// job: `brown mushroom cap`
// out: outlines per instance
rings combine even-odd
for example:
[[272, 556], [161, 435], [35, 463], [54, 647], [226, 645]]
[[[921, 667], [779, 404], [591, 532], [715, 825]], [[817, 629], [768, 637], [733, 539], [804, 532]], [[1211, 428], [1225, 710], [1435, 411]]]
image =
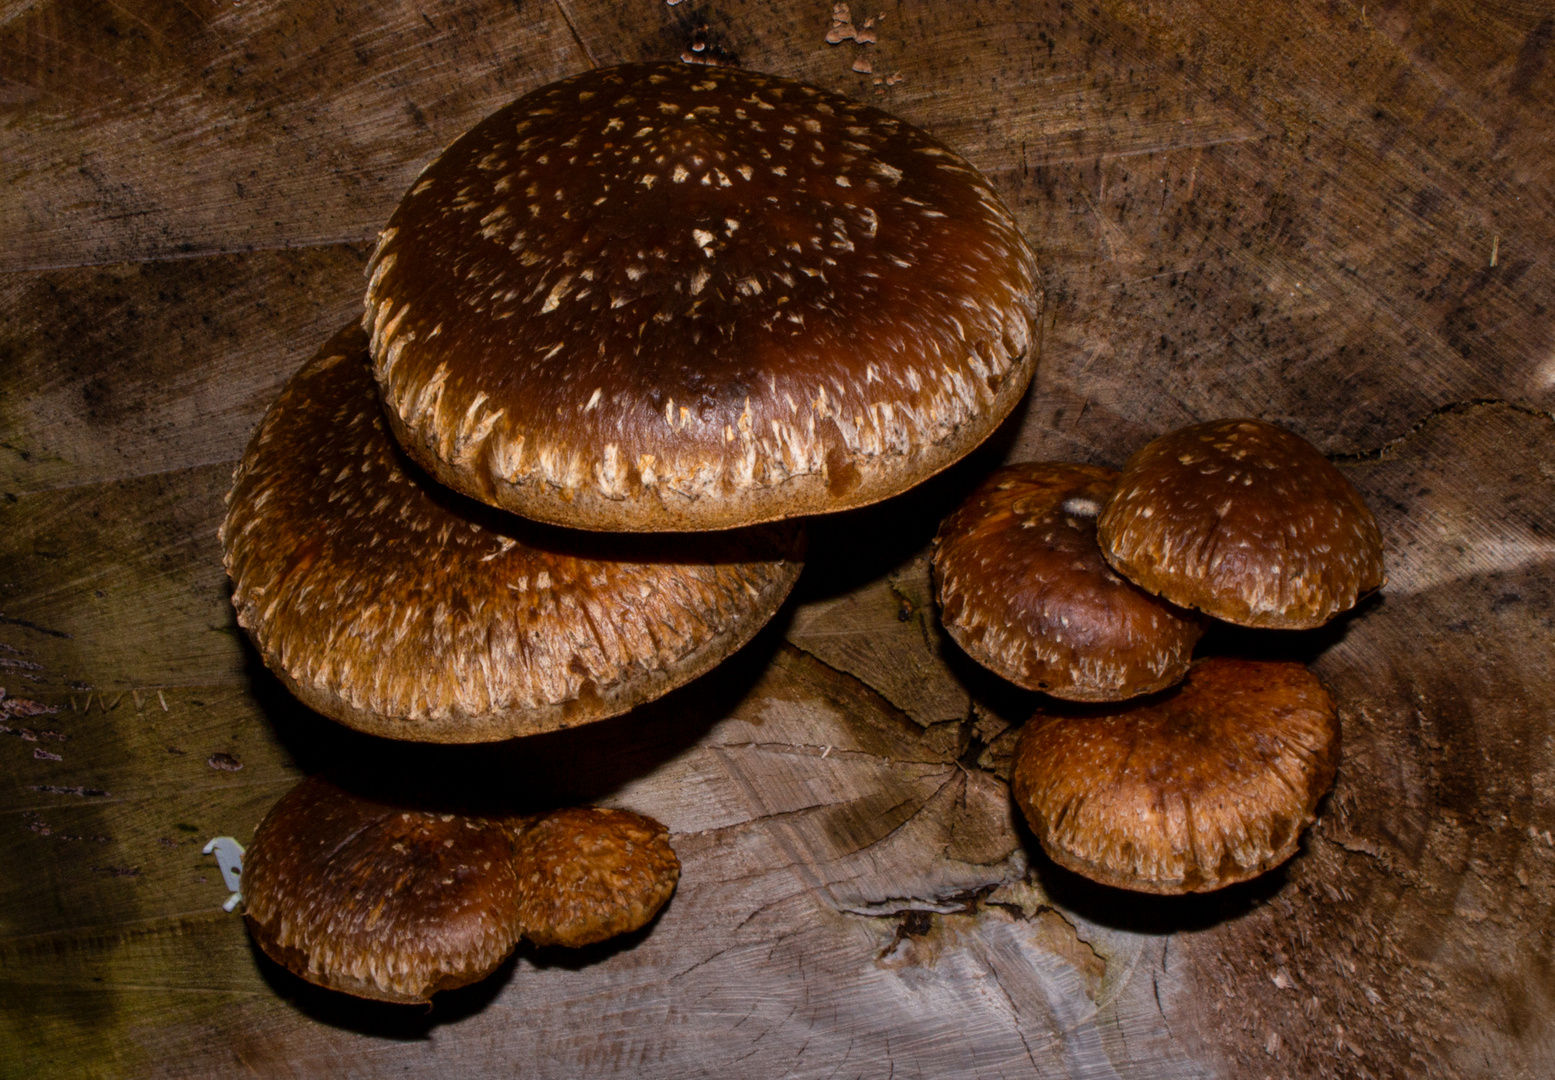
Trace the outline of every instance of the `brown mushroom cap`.
[[433, 993], [478, 981], [492, 972], [516, 945], [520, 892], [511, 833], [503, 823], [482, 818], [404, 808], [346, 792], [322, 777], [309, 777], [286, 794], [265, 817], [245, 855], [242, 882], [246, 920], [257, 943], [273, 960], [310, 982], [361, 997], [407, 1003], [426, 1002]]
[[1023, 729], [1017, 745], [1013, 781], [1015, 798], [1048, 855], [1058, 864], [1103, 884], [1152, 893], [1206, 892], [1257, 876], [1290, 858], [1336, 772], [1340, 731], [1333, 702], [1323, 686], [1302, 664], [1214, 658], [1196, 664], [1183, 684], [1159, 697], [1083, 715], [1036, 714]]
[[443, 742], [496, 740], [566, 727], [621, 713], [694, 678], [737, 649], [772, 617], [800, 573], [801, 530], [789, 524], [697, 537], [615, 537], [563, 531], [518, 519], [437, 488], [410, 466], [388, 432], [366, 364], [365, 332], [354, 324], [338, 334], [293, 378], [252, 439], [236, 475], [222, 534], [237, 615], [266, 662], [305, 704], [360, 730], [396, 738]]
[[1329, 461], [1301, 437], [1260, 420], [1234, 419], [1195, 425], [1155, 439], [1129, 458], [1097, 529], [1105, 556], [1120, 573], [1142, 587], [1184, 607], [1197, 608], [1216, 618], [1250, 627], [1305, 629], [1321, 625], [1385, 582], [1381, 532], [1360, 494]]
[[1103, 558], [1096, 542], [1096, 518], [1113, 489], [1118, 473], [1101, 467], [1059, 463], [1021, 463], [997, 470], [943, 522], [936, 539], [934, 568], [943, 625], [954, 641], [974, 659], [1017, 685], [1075, 701], [1116, 700], [1160, 690], [1181, 680], [1188, 669], [1194, 645], [1203, 632], [1203, 619], [1142, 591], [1114, 573]]
[[631, 812], [592, 807], [559, 810], [534, 820], [518, 834], [517, 872], [524, 893], [517, 920], [524, 937], [538, 945], [584, 946], [639, 928], [647, 923], [672, 894], [679, 876], [679, 861], [667, 842], [667, 829], [657, 821]]
[[680, 866], [661, 823], [629, 811], [582, 807], [529, 816], [485, 817], [413, 808], [348, 791], [320, 776], [303, 779], [263, 819], [245, 856], [242, 883], [246, 920], [256, 941], [271, 958], [309, 982], [362, 997], [401, 1003], [424, 1003], [434, 993], [476, 982], [490, 974], [524, 936], [541, 945], [582, 946], [644, 926], [673, 893]]
[[440, 481], [472, 496], [559, 525], [613, 531], [703, 530], [856, 507], [898, 493], [950, 465], [989, 435], [1021, 396], [1036, 366], [1040, 289], [1034, 257], [1006, 208], [974, 167], [917, 128], [847, 98], [793, 81], [734, 69], [674, 64], [635, 64], [587, 72], [535, 91], [480, 123], [426, 168], [391, 219], [373, 257], [367, 301], [374, 369], [395, 429], [411, 456]]

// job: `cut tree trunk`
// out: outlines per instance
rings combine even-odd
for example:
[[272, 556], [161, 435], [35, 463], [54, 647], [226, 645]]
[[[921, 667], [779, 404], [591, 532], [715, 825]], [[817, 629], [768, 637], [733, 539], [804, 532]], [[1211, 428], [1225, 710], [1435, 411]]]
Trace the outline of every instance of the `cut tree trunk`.
[[[1550, 1077], [1555, 1069], [1555, 271], [1555, 17], [1542, 5], [1415, 0], [1392, 4], [886, 3], [557, 0], [554, 4], [25, 0], [0, 7], [0, 718], [0, 1068], [4, 1076], [623, 1076]], [[717, 672], [633, 715], [533, 740], [468, 749], [397, 746], [355, 735], [293, 703], [235, 628], [215, 534], [233, 464], [279, 385], [360, 306], [368, 245], [418, 170], [460, 132], [514, 96], [587, 66], [685, 55], [803, 78], [888, 109], [930, 130], [986, 171], [1039, 250], [1048, 292], [1038, 381], [1009, 424], [968, 460], [900, 499], [812, 524], [811, 565], [777, 623]], [[939, 519], [999, 460], [1054, 458], [1116, 465], [1151, 436], [1192, 421], [1254, 415], [1294, 428], [1336, 459], [1378, 513], [1387, 541], [1389, 584], [1353, 614], [1311, 634], [1212, 632], [1203, 648], [1306, 659], [1340, 702], [1344, 746], [1337, 784], [1295, 860], [1261, 880], [1208, 896], [1165, 900], [1096, 887], [1049, 863], [1013, 813], [1005, 781], [1013, 736], [1036, 700], [977, 668], [939, 632], [926, 553]], [[297, 776], [350, 762], [404, 775], [443, 773], [526, 806], [592, 799], [663, 819], [684, 864], [679, 893], [647, 930], [576, 954], [526, 949], [483, 985], [443, 995], [429, 1013], [359, 1002], [301, 984], [255, 951], [202, 844], [223, 833], [243, 840]]]

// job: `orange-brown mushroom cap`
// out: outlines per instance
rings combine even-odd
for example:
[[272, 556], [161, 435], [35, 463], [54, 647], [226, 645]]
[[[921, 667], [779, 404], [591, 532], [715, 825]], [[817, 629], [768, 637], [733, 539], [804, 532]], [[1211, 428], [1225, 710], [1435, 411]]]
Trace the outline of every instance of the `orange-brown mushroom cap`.
[[1339, 470], [1300, 436], [1260, 420], [1234, 419], [1196, 425], [1157, 438], [1129, 458], [1097, 528], [1107, 560], [1126, 578], [1180, 606], [1196, 608], [1218, 619], [1251, 627], [1299, 629], [1318, 627], [1385, 582], [1381, 530], [1363, 499]]
[[505, 823], [480, 817], [405, 808], [351, 793], [320, 777], [309, 777], [286, 794], [265, 817], [245, 855], [242, 882], [246, 920], [257, 943], [274, 961], [310, 982], [361, 997], [404, 1003], [426, 1002], [433, 993], [478, 981], [491, 973], [514, 948], [521, 895], [511, 834]]
[[1103, 558], [1096, 541], [1096, 518], [1112, 491], [1118, 473], [1101, 467], [1059, 463], [1021, 463], [997, 470], [943, 522], [936, 539], [934, 566], [942, 623], [949, 634], [973, 659], [1022, 687], [1080, 701], [1117, 700], [1162, 689], [1181, 680], [1188, 670], [1194, 645], [1203, 632], [1203, 619], [1146, 593], [1114, 573]]
[[444, 484], [537, 520], [610, 532], [718, 529], [863, 505], [900, 492], [951, 464], [989, 435], [1022, 395], [1036, 366], [1041, 292], [1034, 257], [1007, 208], [973, 166], [925, 133], [884, 113], [816, 87], [736, 69], [656, 63], [593, 70], [537, 90], [488, 118], [454, 143], [420, 175], [379, 238], [366, 299], [374, 369], [397, 432], [412, 457]]
[[776, 612], [801, 571], [802, 529], [790, 523], [704, 536], [616, 537], [539, 526], [455, 495], [426, 480], [405, 458], [389, 433], [366, 362], [366, 333], [355, 324], [340, 332], [290, 381], [252, 439], [236, 475], [222, 534], [237, 616], [267, 664], [304, 703], [357, 729], [394, 738], [443, 742], [489, 741], [566, 727], [621, 713], [696, 677], [742, 645]]
[[1047, 854], [1060, 865], [1106, 885], [1154, 893], [1205, 892], [1255, 877], [1290, 858], [1336, 772], [1340, 730], [1332, 699], [1316, 677], [1299, 663], [1213, 658], [1194, 666], [1184, 683], [1158, 697], [1080, 715], [1036, 714], [1020, 733], [1012, 782], [1015, 798]]
[[642, 927], [670, 897], [679, 877], [679, 861], [668, 843], [666, 827], [652, 819], [632, 812], [593, 807], [580, 807], [556, 811], [536, 819], [518, 832], [517, 872], [523, 893], [517, 921], [523, 936], [538, 945], [584, 946]]

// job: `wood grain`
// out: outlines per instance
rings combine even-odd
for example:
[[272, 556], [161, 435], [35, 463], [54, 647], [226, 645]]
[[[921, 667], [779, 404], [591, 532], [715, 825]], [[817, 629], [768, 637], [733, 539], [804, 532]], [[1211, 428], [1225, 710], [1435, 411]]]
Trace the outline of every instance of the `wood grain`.
[[[0, 866], [0, 1076], [404, 1075], [857, 1076], [1549, 1076], [1551, 1059], [1555, 780], [1550, 741], [1555, 480], [1552, 162], [1555, 24], [1546, 4], [1421, 0], [1373, 4], [888, 2], [849, 13], [878, 40], [829, 42], [831, 0], [308, 5], [19, 0], [0, 14]], [[517, 94], [585, 66], [687, 54], [800, 77], [880, 105], [930, 129], [985, 169], [1040, 250], [1050, 296], [1038, 384], [1008, 425], [971, 459], [894, 502], [812, 524], [812, 561], [789, 609], [729, 665], [640, 713], [554, 736], [468, 751], [397, 746], [350, 733], [291, 702], [234, 628], [214, 533], [232, 465], [275, 389], [359, 305], [366, 246], [420, 166], [467, 126]], [[1340, 699], [1346, 744], [1338, 784], [1298, 858], [1262, 881], [1191, 902], [1150, 902], [1086, 885], [1048, 864], [1009, 809], [1007, 751], [1034, 699], [980, 670], [938, 632], [924, 555], [939, 519], [999, 460], [1046, 456], [1115, 465], [1152, 435], [1182, 423], [1241, 413], [1289, 424], [1339, 458], [1384, 521], [1392, 576], [1382, 596], [1333, 628], [1307, 635], [1211, 635], [1204, 648], [1308, 658]], [[524, 951], [493, 980], [412, 1014], [343, 1000], [292, 980], [254, 953], [202, 843], [223, 832], [243, 839], [295, 776], [345, 764], [441, 782], [525, 806], [594, 799], [660, 816], [685, 862], [680, 893], [646, 932], [578, 955]]]
[[337, 329], [360, 312], [366, 249], [359, 246], [322, 247], [171, 262], [149, 262], [0, 276], [0, 361], [7, 375], [0, 396], [0, 489], [13, 494], [115, 480], [238, 459], [252, 430], [287, 378]]
[[55, 267], [372, 238], [424, 162], [476, 120], [518, 94], [572, 72], [583, 62], [576, 41], [554, 5], [483, 3], [289, 5], [281, 2], [42, 0], [8, 7], [0, 24], [0, 109], [7, 118], [0, 141], [10, 195], [0, 205], [0, 268]]
[[1502, 405], [1482, 405], [1436, 416], [1376, 458], [1350, 465], [1348, 472], [1378, 512], [1388, 545], [1392, 580], [1379, 599], [1336, 631], [1313, 665], [1340, 702], [1345, 743], [1338, 781], [1322, 818], [1279, 890], [1246, 914], [1183, 940], [1200, 1006], [1195, 1013], [1228, 1076], [1257, 1069], [1270, 1075], [1542, 1076], [1554, 1069], [1555, 984], [1549, 978], [1555, 905], [1555, 849], [1547, 838], [1555, 819], [1549, 779], [1555, 766], [1548, 687], [1553, 677], [1551, 561], [1555, 558], [1555, 421]]

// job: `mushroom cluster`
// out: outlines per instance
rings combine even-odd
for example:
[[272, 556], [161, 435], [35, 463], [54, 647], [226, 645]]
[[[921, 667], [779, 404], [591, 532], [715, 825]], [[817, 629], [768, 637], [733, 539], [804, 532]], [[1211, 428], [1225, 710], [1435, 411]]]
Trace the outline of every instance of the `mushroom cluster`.
[[[864, 505], [901, 492], [952, 464], [991, 434], [1025, 392], [1038, 359], [1039, 280], [1033, 253], [989, 183], [955, 152], [888, 114], [814, 87], [730, 68], [638, 63], [588, 72], [527, 94], [462, 136], [421, 173], [383, 231], [369, 266], [363, 322], [343, 328], [291, 379], [256, 431], [237, 470], [221, 532], [237, 616], [265, 663], [305, 705], [354, 729], [389, 738], [460, 744], [527, 736], [621, 714], [691, 680], [743, 646], [780, 608], [802, 568], [803, 516]], [[679, 870], [658, 823], [586, 808], [512, 821], [399, 809], [309, 780], [280, 802], [259, 830], [244, 890], [250, 928], [266, 952], [308, 980], [363, 996], [412, 1001], [488, 974], [519, 939], [572, 946], [644, 925], [668, 897]], [[604, 863], [579, 857], [592, 844]]]
[[1359, 494], [1329, 461], [1302, 438], [1261, 420], [1233, 419], [1195, 425], [1156, 439], [1131, 456], [1120, 473], [1092, 466], [1026, 463], [998, 470], [944, 521], [936, 539], [934, 569], [943, 625], [973, 659], [1020, 686], [1072, 702], [1113, 703], [1080, 709], [1045, 706], [1024, 726], [1016, 746], [1014, 796], [1044, 849], [1055, 862], [1104, 884], [1157, 893], [1205, 892], [1256, 876], [1288, 859], [1335, 775], [1340, 731], [1333, 701], [1317, 679], [1300, 664], [1211, 657], [1192, 663], [1192, 652], [1209, 619], [1255, 628], [1309, 629], [1322, 625], [1384, 583], [1381, 531]]

